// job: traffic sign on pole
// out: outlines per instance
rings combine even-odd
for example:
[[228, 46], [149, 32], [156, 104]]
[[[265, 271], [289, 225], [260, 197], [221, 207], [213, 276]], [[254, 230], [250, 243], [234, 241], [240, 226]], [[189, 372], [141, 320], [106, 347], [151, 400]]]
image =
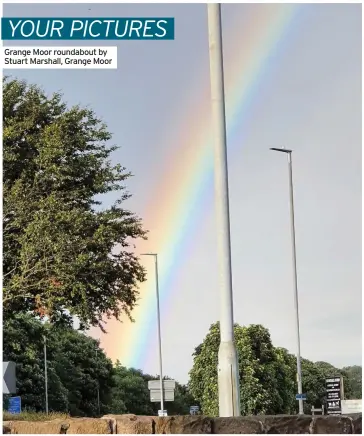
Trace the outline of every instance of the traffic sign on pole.
[[[174, 390], [175, 388], [176, 383], [175, 380], [163, 380], [163, 389], [166, 390]], [[151, 390], [160, 390], [160, 381], [158, 380], [150, 380], [152, 381], [148, 381], [148, 389]]]
[[8, 361], [10, 362], [3, 362], [3, 394], [9, 394], [16, 393], [16, 366], [15, 362], [14, 362]]
[[[175, 380], [163, 380], [163, 397], [164, 401], [169, 402], [174, 401], [174, 395], [175, 387], [176, 383]], [[152, 380], [148, 382], [148, 387], [150, 391], [150, 401], [153, 402], [160, 402], [161, 400], [160, 381], [158, 380]]]
[[[160, 402], [161, 400], [161, 394], [160, 390], [150, 390], [150, 401], [153, 402]], [[174, 391], [172, 390], [163, 390], [163, 397], [164, 401], [168, 402], [169, 401], [174, 401]]]

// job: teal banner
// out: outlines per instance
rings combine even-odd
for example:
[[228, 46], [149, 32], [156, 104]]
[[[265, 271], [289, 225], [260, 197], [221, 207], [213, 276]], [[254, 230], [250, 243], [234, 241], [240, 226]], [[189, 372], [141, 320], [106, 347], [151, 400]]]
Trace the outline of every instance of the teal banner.
[[2, 18], [1, 40], [117, 40], [121, 39], [128, 40], [174, 40], [174, 18], [18, 18], [4, 18]]

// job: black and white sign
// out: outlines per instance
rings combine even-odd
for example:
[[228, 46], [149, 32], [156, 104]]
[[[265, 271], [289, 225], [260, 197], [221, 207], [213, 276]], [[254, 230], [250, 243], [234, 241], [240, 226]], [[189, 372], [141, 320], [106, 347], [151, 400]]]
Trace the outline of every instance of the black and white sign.
[[9, 394], [16, 393], [16, 366], [15, 362], [3, 362], [3, 394]]
[[158, 415], [159, 417], [163, 417], [168, 416], [167, 410], [158, 410]]
[[331, 377], [326, 379], [326, 390], [327, 410], [327, 414], [341, 414], [341, 386], [342, 380], [340, 376], [335, 377]]

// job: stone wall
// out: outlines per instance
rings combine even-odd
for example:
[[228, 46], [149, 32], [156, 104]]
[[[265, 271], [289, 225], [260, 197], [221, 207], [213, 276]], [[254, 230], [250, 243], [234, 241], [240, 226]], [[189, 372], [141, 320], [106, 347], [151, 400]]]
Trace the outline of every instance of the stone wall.
[[3, 434], [362, 434], [362, 414], [347, 416], [296, 416], [291, 415], [261, 416], [226, 418], [212, 418], [200, 416], [184, 416], [156, 417], [129, 415], [108, 415], [99, 419], [85, 418], [77, 418], [61, 420], [31, 422], [23, 421], [8, 421], [3, 423]]

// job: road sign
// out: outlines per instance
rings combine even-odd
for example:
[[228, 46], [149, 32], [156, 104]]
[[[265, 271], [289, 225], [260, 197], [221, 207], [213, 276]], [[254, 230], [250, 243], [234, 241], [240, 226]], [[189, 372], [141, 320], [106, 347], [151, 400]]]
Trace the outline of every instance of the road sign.
[[195, 415], [198, 414], [199, 410], [199, 406], [190, 406], [190, 413], [191, 415]]
[[8, 412], [12, 414], [20, 414], [21, 412], [21, 397], [19, 396], [17, 397], [13, 397], [9, 399], [9, 403]]
[[306, 394], [302, 393], [303, 394], [296, 394], [296, 400], [301, 400], [306, 401], [307, 399]]
[[[175, 380], [163, 380], [163, 389], [166, 390], [174, 390], [175, 388], [175, 384], [176, 384]], [[152, 381], [148, 381], [148, 389], [151, 390], [160, 390], [160, 380], [150, 380]]]
[[[153, 402], [160, 402], [161, 400], [161, 392], [158, 390], [151, 390], [150, 393], [150, 401]], [[164, 390], [163, 393], [163, 397], [164, 401], [174, 401], [174, 391], [172, 390]]]
[[326, 379], [326, 394], [327, 414], [331, 415], [335, 414], [336, 415], [342, 413], [341, 407], [342, 377], [340, 376], [333, 376]]
[[[170, 401], [174, 401], [174, 394], [175, 384], [176, 384], [175, 380], [163, 380], [163, 400], [167, 402]], [[148, 387], [150, 391], [150, 401], [153, 402], [160, 402], [161, 400], [160, 381], [158, 380], [153, 380], [148, 382]]]
[[15, 362], [3, 362], [3, 394], [9, 394], [16, 393], [16, 366]]
[[161, 417], [168, 416], [167, 410], [158, 410], [158, 416]]

